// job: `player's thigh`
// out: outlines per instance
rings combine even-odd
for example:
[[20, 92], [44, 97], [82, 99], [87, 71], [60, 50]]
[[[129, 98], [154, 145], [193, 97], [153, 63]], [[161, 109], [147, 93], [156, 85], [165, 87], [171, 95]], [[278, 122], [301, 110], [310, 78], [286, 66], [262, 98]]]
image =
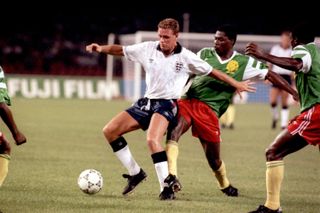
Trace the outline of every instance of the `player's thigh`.
[[277, 101], [277, 99], [280, 93], [280, 90], [277, 88], [272, 86], [270, 89], [269, 95], [270, 103], [276, 103]]
[[162, 115], [158, 113], [154, 113], [151, 118], [147, 134], [147, 141], [156, 141], [160, 143], [163, 137], [167, 130], [169, 123], [169, 121]]
[[104, 128], [104, 131], [110, 132], [116, 135], [121, 135], [126, 133], [140, 128], [140, 126], [139, 124], [128, 112], [124, 111], [122, 112], [121, 112], [109, 121]]
[[178, 142], [181, 136], [190, 128], [191, 124], [191, 122], [187, 122], [189, 121], [183, 116], [178, 116], [178, 120], [176, 125], [173, 128], [169, 128], [167, 136], [167, 140], [172, 140]]
[[198, 107], [197, 109], [195, 105], [192, 115], [192, 132], [193, 136], [200, 138], [207, 141], [214, 142], [219, 142], [221, 141], [220, 134], [221, 134], [220, 129], [219, 120], [216, 114], [209, 106], [204, 103], [200, 103], [196, 106]]
[[289, 130], [285, 129], [275, 138], [274, 142], [270, 144], [270, 145], [267, 149], [266, 156], [268, 161], [276, 160], [280, 160], [284, 158], [285, 156], [289, 154], [297, 151], [301, 149], [307, 145], [308, 143], [298, 134], [292, 135], [287, 131]]
[[281, 98], [282, 106], [287, 106], [288, 104], [288, 98], [289, 94], [286, 92], [287, 91], [281, 90]]
[[190, 100], [184, 99], [178, 101], [179, 110], [177, 118], [177, 123], [178, 124], [169, 126], [169, 128], [167, 136], [167, 140], [172, 140], [178, 142], [179, 138], [190, 128], [191, 124], [192, 117], [191, 116], [192, 107], [190, 104]]
[[201, 143], [204, 151], [205, 151], [206, 155], [210, 155], [211, 156], [215, 159], [220, 159], [220, 142], [218, 142], [208, 141], [200, 138]]

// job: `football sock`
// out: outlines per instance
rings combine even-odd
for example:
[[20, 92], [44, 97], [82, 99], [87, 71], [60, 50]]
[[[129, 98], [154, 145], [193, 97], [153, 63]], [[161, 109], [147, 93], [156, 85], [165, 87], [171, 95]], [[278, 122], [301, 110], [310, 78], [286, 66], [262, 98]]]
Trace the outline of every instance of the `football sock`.
[[220, 168], [217, 170], [213, 170], [214, 173], [216, 178], [219, 185], [219, 188], [222, 189], [223, 189], [229, 186], [230, 184], [229, 180], [228, 179], [226, 174], [226, 170], [224, 162], [222, 161]]
[[230, 104], [228, 108], [226, 114], [227, 112], [227, 117], [226, 126], [230, 127], [232, 123], [233, 124], [234, 123], [235, 115], [236, 112], [234, 104]]
[[227, 116], [226, 111], [220, 118], [219, 120], [221, 124], [221, 125], [225, 127], [227, 122]]
[[264, 205], [269, 208], [273, 210], [280, 208], [280, 189], [284, 174], [284, 163], [281, 159], [280, 161], [271, 161], [266, 163], [267, 168], [266, 173], [266, 181], [267, 195], [267, 199]]
[[165, 151], [160, 151], [162, 152], [158, 152], [151, 155], [155, 168], [160, 186], [160, 192], [162, 192], [164, 187], [165, 187], [164, 182], [165, 179], [168, 175], [168, 167], [167, 156]]
[[140, 168], [139, 166], [133, 157], [125, 139], [123, 137], [119, 137], [119, 138], [110, 143], [111, 147], [112, 147], [113, 151], [117, 157], [128, 171], [130, 176], [138, 174], [140, 172]]
[[278, 120], [279, 115], [278, 114], [277, 105], [275, 104], [271, 104], [271, 108], [272, 118], [274, 120]]
[[2, 185], [8, 173], [8, 168], [10, 157], [8, 154], [0, 154], [0, 186]]
[[283, 107], [281, 110], [281, 127], [287, 127], [288, 123], [289, 111], [288, 107]]
[[166, 150], [168, 161], [168, 165], [169, 173], [173, 175], [177, 176], [177, 160], [179, 152], [178, 144], [177, 142], [172, 140], [168, 140], [166, 146]]

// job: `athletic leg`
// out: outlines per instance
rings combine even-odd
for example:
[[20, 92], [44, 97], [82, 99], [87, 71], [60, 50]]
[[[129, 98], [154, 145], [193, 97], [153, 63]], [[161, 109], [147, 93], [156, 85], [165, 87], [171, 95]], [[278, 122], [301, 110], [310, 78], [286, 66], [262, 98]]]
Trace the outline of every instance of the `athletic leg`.
[[125, 187], [122, 193], [124, 195], [131, 193], [139, 183], [145, 179], [147, 175], [145, 173], [137, 163], [134, 158], [125, 139], [122, 135], [126, 133], [140, 128], [140, 125], [138, 123], [128, 112], [125, 111], [120, 113], [116, 116], [103, 128], [103, 132], [105, 137], [111, 146], [115, 154], [122, 164], [128, 171], [129, 174], [124, 174], [123, 177], [128, 179], [128, 183]]
[[279, 117], [277, 106], [277, 99], [280, 92], [280, 90], [279, 89], [275, 87], [271, 87], [269, 95], [271, 108], [272, 120], [272, 129], [275, 129], [276, 127], [277, 122]]
[[159, 182], [160, 186], [160, 191], [162, 191], [164, 187], [164, 180], [168, 175], [168, 168], [167, 157], [166, 153], [161, 144], [161, 142], [163, 138], [163, 136], [167, 130], [167, 129], [169, 122], [165, 117], [158, 113], [154, 113], [152, 116], [147, 134], [147, 142], [155, 168]]
[[201, 143], [207, 159], [209, 165], [214, 173], [218, 183], [219, 187], [223, 193], [224, 192], [227, 196], [238, 196], [238, 190], [231, 185], [229, 179], [228, 181], [225, 165], [223, 161], [221, 160], [220, 155], [220, 142], [210, 142], [203, 139], [200, 139]]
[[268, 147], [266, 151], [267, 167], [266, 174], [266, 178], [267, 198], [265, 204], [260, 206], [257, 210], [251, 213], [258, 212], [262, 212], [265, 208], [265, 212], [269, 211], [270, 212], [281, 212], [280, 207], [280, 191], [283, 178], [284, 174], [284, 165], [283, 158], [289, 154], [298, 151], [304, 147], [308, 144], [299, 134], [292, 135], [285, 129], [278, 135], [272, 144]]
[[3, 183], [8, 173], [8, 164], [9, 166], [11, 148], [9, 143], [5, 137], [4, 136], [2, 132], [0, 132], [0, 188]]
[[282, 90], [281, 93], [281, 100], [282, 104], [281, 115], [281, 128], [284, 129], [286, 128], [288, 124], [289, 114], [288, 98], [289, 94], [285, 91]]

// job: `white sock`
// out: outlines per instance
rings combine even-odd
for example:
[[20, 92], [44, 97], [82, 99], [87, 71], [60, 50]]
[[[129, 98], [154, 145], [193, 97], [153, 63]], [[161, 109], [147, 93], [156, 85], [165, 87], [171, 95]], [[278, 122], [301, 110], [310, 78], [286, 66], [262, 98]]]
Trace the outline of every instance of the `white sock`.
[[128, 146], [127, 144], [125, 147], [121, 149], [116, 152], [114, 152], [123, 165], [128, 171], [130, 176], [138, 174], [140, 172], [140, 168], [136, 161], [134, 159]]
[[164, 187], [164, 182], [165, 178], [169, 175], [168, 170], [168, 165], [167, 161], [163, 161], [163, 162], [156, 163], [154, 164], [157, 175], [159, 181], [160, 187], [160, 192], [162, 192]]
[[288, 123], [289, 111], [288, 109], [281, 109], [281, 127], [287, 127]]
[[272, 119], [274, 120], [278, 120], [279, 116], [277, 106], [271, 108], [272, 115]]

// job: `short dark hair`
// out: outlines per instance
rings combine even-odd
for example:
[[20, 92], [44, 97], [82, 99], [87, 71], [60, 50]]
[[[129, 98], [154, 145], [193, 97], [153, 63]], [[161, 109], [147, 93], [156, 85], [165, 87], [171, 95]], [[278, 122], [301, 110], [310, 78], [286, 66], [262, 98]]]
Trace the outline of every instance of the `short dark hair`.
[[219, 26], [217, 29], [217, 31], [220, 31], [225, 33], [225, 34], [229, 39], [234, 41], [234, 43], [236, 42], [237, 38], [237, 32], [236, 28], [232, 25], [228, 24], [226, 24]]
[[300, 43], [306, 44], [312, 42], [314, 42], [315, 36], [315, 31], [314, 29], [309, 23], [305, 22], [301, 22], [294, 27], [292, 31], [292, 38], [295, 39]]

